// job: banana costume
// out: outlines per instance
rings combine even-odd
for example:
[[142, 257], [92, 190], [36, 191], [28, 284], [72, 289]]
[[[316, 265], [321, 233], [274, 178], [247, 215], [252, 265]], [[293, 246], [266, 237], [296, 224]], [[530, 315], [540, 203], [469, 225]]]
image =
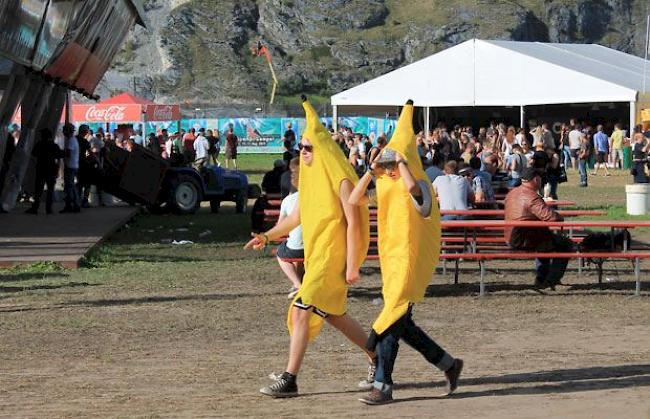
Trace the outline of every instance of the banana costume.
[[[347, 252], [347, 225], [344, 212], [340, 201], [340, 185], [346, 178], [356, 186], [358, 177], [329, 132], [324, 128], [311, 104], [303, 96], [303, 105], [306, 115], [306, 125], [303, 135], [313, 146], [313, 159], [311, 165], [306, 165], [301, 158], [299, 175], [300, 193], [299, 207], [303, 235], [305, 262], [305, 273], [302, 285], [296, 296], [306, 305], [311, 305], [328, 314], [342, 315], [346, 312], [348, 287], [345, 279]], [[360, 208], [360, 237], [361, 241], [357, 258], [360, 265], [366, 257], [369, 243], [369, 212], [367, 208]], [[309, 340], [313, 340], [319, 333], [323, 323], [323, 318], [313, 313], [310, 317]], [[290, 334], [292, 330], [291, 313], [293, 302], [288, 314], [287, 324]]]
[[425, 180], [430, 190], [432, 198], [432, 208], [429, 217], [423, 218], [413, 204], [411, 196], [402, 179], [393, 180], [386, 176], [382, 176], [377, 179], [378, 236], [378, 246], [383, 285], [384, 308], [372, 326], [375, 333], [380, 335], [408, 312], [409, 304], [421, 301], [439, 259], [441, 230], [439, 206], [431, 185], [423, 169], [417, 149], [412, 122], [413, 114], [413, 104], [410, 100], [403, 108], [394, 133], [386, 148], [394, 150], [403, 157], [416, 181]]

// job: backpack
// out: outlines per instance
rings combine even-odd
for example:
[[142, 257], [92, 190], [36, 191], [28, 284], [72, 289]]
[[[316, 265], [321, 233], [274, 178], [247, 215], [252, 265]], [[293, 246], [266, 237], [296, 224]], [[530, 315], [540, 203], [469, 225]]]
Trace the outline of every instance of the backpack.
[[[629, 250], [631, 242], [631, 234], [627, 231], [622, 231], [614, 235], [613, 240], [613, 247], [612, 244], [612, 238], [611, 234], [602, 232], [590, 232], [583, 240], [580, 247], [582, 251], [612, 251], [621, 250], [625, 247]], [[625, 242], [627, 242], [627, 246], [623, 246]]]

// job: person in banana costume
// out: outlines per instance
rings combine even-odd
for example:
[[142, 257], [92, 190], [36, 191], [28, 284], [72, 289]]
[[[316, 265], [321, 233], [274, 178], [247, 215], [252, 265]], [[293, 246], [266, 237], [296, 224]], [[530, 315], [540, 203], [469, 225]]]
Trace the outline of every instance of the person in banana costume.
[[252, 234], [253, 238], [246, 244], [245, 248], [261, 249], [271, 240], [284, 236], [298, 225], [302, 225], [305, 260], [305, 273], [302, 284], [288, 311], [287, 322], [290, 335], [289, 361], [285, 372], [271, 385], [260, 389], [261, 393], [274, 397], [291, 397], [297, 395], [296, 378], [309, 342], [318, 335], [324, 321], [334, 326], [366, 353], [370, 364], [369, 371], [373, 371], [374, 352], [365, 348], [367, 336], [360, 324], [346, 313], [348, 286], [359, 281], [359, 269], [366, 256], [369, 242], [369, 209], [348, 204], [349, 197], [359, 178], [329, 133], [322, 125], [317, 114], [304, 95], [303, 104], [306, 115], [306, 127], [299, 145], [300, 151], [300, 166], [299, 183], [301, 187], [298, 206], [292, 213], [264, 234]]
[[444, 372], [448, 382], [448, 394], [455, 390], [463, 365], [463, 360], [455, 359], [439, 346], [412, 321], [412, 309], [414, 304], [422, 300], [439, 258], [441, 229], [439, 208], [432, 187], [423, 169], [417, 149], [413, 125], [413, 102], [409, 100], [403, 108], [394, 133], [390, 141], [369, 170], [360, 180], [350, 198], [350, 203], [365, 207], [368, 201], [367, 188], [372, 179], [376, 177], [376, 191], [378, 226], [378, 246], [383, 287], [384, 307], [373, 325], [367, 347], [374, 349], [377, 355], [377, 368], [374, 385], [370, 393], [359, 400], [367, 404], [383, 404], [392, 401], [392, 371], [401, 339], [418, 351], [432, 364]]

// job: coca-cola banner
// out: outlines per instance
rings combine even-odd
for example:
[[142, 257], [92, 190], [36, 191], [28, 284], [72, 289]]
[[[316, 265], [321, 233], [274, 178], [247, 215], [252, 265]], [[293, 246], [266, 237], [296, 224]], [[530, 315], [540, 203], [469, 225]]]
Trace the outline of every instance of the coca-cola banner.
[[105, 123], [112, 122], [125, 122], [142, 121], [141, 105], [103, 105], [97, 104], [87, 105], [75, 104], [72, 108], [72, 119], [76, 122], [101, 122]]
[[105, 105], [99, 104], [87, 105], [75, 104], [73, 107], [73, 121], [78, 122], [101, 122], [108, 123], [112, 122], [119, 123], [124, 123], [135, 122], [144, 120], [149, 121], [167, 121], [180, 119], [180, 110], [178, 105]]
[[176, 121], [180, 119], [180, 109], [179, 105], [163, 105], [158, 104], [154, 105], [143, 105], [144, 110], [146, 114], [145, 121]]

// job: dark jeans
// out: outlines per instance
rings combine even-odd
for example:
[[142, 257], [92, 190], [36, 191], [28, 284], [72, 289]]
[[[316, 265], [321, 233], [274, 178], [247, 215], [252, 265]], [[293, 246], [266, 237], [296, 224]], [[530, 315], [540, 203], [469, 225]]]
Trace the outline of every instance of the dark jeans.
[[[541, 284], [552, 285], [559, 284], [565, 272], [569, 260], [565, 258], [542, 258], [544, 259], [538, 258], [536, 261], [536, 283]], [[551, 234], [552, 248], [545, 248], [544, 251], [555, 252], [569, 252], [573, 251], [573, 242], [566, 237], [556, 234]]]
[[632, 166], [632, 171], [633, 175], [634, 183], [648, 183], [649, 181], [648, 176], [646, 176], [645, 171], [646, 161], [633, 161]]
[[411, 307], [409, 311], [378, 338], [375, 348], [377, 356], [377, 367], [375, 377], [375, 387], [385, 391], [389, 390], [393, 383], [392, 378], [392, 374], [395, 361], [399, 347], [399, 340], [402, 339], [410, 346], [422, 354], [426, 360], [443, 371], [446, 371], [453, 366], [454, 359], [447, 353], [412, 321]]
[[47, 185], [46, 202], [46, 210], [48, 213], [52, 211], [53, 196], [57, 175], [44, 174], [37, 171], [36, 173], [35, 188], [34, 202], [31, 207], [37, 211], [40, 205], [40, 200], [45, 186]]
[[580, 183], [584, 185], [588, 185], [587, 176], [588, 178], [587, 171], [587, 161], [585, 160], [580, 159], [578, 162], [578, 169], [580, 176]]
[[78, 169], [64, 168], [64, 182], [65, 204], [65, 208], [71, 208], [78, 207], [78, 202], [79, 202], [77, 189], [75, 185], [75, 181], [77, 176]]

